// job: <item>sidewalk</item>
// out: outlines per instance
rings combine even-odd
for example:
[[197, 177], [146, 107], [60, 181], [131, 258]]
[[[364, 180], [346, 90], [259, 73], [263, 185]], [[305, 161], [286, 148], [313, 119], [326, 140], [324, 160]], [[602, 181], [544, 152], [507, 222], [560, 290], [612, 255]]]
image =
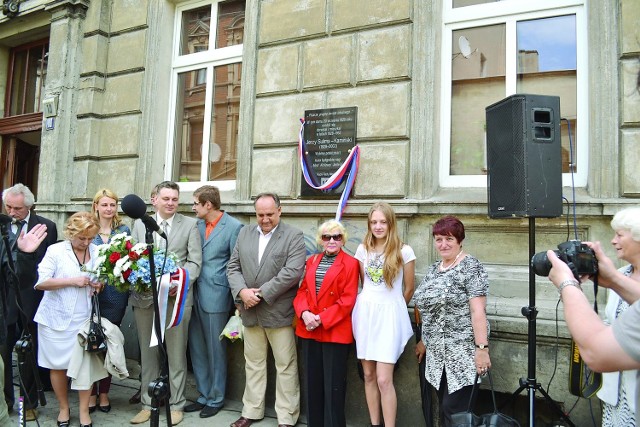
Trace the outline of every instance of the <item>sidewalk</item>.
[[[128, 421], [135, 416], [141, 408], [140, 404], [130, 404], [128, 401], [138, 388], [141, 383], [137, 380], [139, 368], [136, 361], [129, 361], [128, 365], [130, 374], [130, 378], [123, 380], [113, 380], [110, 393], [110, 397], [112, 409], [108, 414], [97, 411], [92, 414], [93, 426], [134, 426]], [[215, 416], [204, 419], [199, 418], [198, 412], [184, 414], [184, 420], [178, 425], [187, 427], [194, 426], [204, 426], [227, 427], [239, 417], [242, 407], [242, 403], [237, 401], [227, 401], [224, 408]], [[34, 421], [26, 423], [27, 427], [37, 427], [39, 422], [40, 427], [57, 427], [56, 420], [58, 413], [57, 401], [53, 392], [46, 392], [47, 406], [38, 408], [38, 424]], [[77, 392], [70, 391], [69, 396], [71, 411], [71, 421], [70, 426], [79, 426], [77, 406]], [[258, 427], [277, 427], [278, 423], [273, 408], [268, 408], [265, 419], [252, 425]], [[187, 399], [196, 399], [197, 395], [192, 373], [189, 372], [187, 382]], [[159, 427], [164, 427], [168, 425], [165, 417], [166, 409], [161, 406]], [[13, 425], [18, 426], [18, 403], [15, 404], [14, 411], [10, 414]], [[297, 422], [299, 427], [306, 426], [303, 422]], [[150, 422], [139, 425], [143, 427], [148, 427]], [[16, 397], [19, 392], [16, 388]]]

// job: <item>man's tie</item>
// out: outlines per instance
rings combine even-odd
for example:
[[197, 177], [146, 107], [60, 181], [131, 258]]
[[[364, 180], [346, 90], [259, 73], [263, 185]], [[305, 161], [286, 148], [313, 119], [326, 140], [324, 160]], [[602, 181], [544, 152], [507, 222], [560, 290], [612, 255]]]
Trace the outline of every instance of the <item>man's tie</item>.
[[[163, 220], [160, 224], [160, 226], [165, 235], [168, 239], [169, 231], [169, 226], [167, 221]], [[167, 241], [161, 237], [159, 239], [159, 246], [158, 244], [159, 249], [166, 250], [167, 246]]]

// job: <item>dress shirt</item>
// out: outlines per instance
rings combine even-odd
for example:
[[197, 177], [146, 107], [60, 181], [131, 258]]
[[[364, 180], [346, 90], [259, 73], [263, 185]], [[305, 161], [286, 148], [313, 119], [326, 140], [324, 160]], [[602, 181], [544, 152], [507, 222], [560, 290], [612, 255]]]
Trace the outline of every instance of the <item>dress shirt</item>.
[[265, 235], [261, 229], [260, 226], [257, 226], [257, 230], [259, 233], [259, 245], [258, 264], [260, 264], [261, 260], [261, 259], [268, 244], [274, 232], [277, 228], [277, 226], [273, 228], [270, 232]]

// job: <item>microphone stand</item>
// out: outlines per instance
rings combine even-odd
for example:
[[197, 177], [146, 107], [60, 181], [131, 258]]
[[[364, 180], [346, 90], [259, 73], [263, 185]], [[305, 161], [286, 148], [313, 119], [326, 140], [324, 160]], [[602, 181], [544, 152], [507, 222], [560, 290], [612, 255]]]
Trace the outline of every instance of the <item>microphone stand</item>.
[[[13, 289], [19, 314], [23, 327], [21, 338], [16, 343], [14, 347], [18, 357], [18, 366], [21, 389], [24, 393], [25, 397], [30, 400], [29, 394], [30, 390], [26, 390], [25, 384], [22, 380], [22, 372], [31, 372], [35, 382], [39, 402], [42, 407], [47, 405], [46, 399], [40, 378], [34, 353], [33, 336], [31, 332], [30, 320], [24, 312], [21, 296], [19, 278], [16, 272], [13, 257], [13, 251], [9, 241], [9, 229], [10, 223], [1, 223], [0, 228], [7, 258], [9, 273], [7, 277], [9, 284]], [[22, 416], [22, 425], [26, 427], [26, 420]], [[11, 361], [5, 361], [5, 363], [11, 363]], [[25, 367], [30, 369], [27, 371]]]
[[162, 337], [161, 328], [165, 327], [161, 324], [160, 319], [158, 297], [157, 283], [155, 273], [153, 230], [145, 224], [146, 231], [145, 236], [149, 257], [150, 274], [153, 303], [155, 332], [162, 358], [160, 377], [148, 384], [148, 392], [151, 398], [151, 408], [150, 427], [159, 427], [159, 411], [160, 401], [165, 403], [167, 426], [171, 427], [171, 413], [169, 401], [171, 394], [169, 378], [169, 368], [166, 345]]

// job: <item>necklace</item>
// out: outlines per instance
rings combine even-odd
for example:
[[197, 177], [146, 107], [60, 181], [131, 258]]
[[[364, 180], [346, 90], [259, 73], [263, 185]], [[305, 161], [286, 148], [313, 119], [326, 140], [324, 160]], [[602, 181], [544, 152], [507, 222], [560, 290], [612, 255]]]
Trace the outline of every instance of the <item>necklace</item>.
[[79, 265], [82, 268], [86, 261], [87, 252], [87, 248], [86, 247], [83, 254], [83, 258], [81, 263], [80, 260], [75, 250], [73, 250], [74, 254]]
[[444, 260], [441, 260], [440, 269], [440, 271], [446, 271], [453, 267], [455, 263], [456, 263], [463, 251], [461, 249], [454, 259], [448, 266], [444, 266]]

